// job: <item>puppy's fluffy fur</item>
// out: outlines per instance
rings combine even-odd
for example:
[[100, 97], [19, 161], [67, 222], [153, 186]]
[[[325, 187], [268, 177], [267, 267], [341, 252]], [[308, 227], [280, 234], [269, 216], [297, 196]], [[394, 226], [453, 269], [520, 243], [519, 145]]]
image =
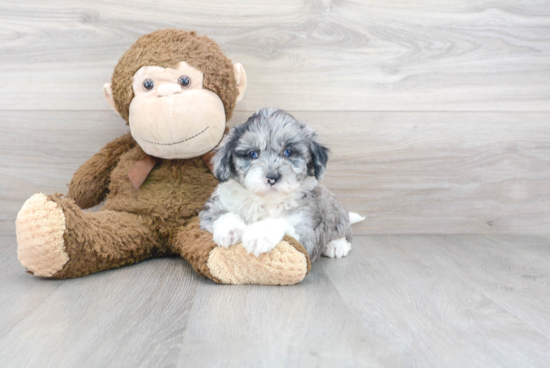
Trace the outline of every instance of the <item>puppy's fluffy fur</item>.
[[232, 129], [222, 142], [213, 159], [215, 174], [220, 183], [200, 214], [200, 227], [213, 233], [215, 244], [225, 247], [241, 242], [248, 252], [258, 255], [271, 250], [287, 234], [299, 240], [307, 250], [313, 263], [321, 254], [330, 257], [345, 257], [351, 249], [352, 234], [350, 216], [356, 222], [363, 220], [362, 216], [347, 213], [335, 196], [325, 187], [318, 184], [324, 174], [328, 158], [328, 149], [318, 143], [313, 129], [282, 110], [265, 107], [253, 115], [244, 123]]

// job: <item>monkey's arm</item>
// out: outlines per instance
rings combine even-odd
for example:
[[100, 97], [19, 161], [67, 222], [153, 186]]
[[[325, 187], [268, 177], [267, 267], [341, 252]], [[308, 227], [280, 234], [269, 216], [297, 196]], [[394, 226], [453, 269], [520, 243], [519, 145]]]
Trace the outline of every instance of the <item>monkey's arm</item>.
[[169, 241], [172, 251], [186, 259], [198, 273], [218, 283], [227, 284], [291, 285], [301, 282], [309, 272], [311, 265], [309, 256], [305, 248], [294, 238], [287, 236], [272, 250], [257, 257], [247, 252], [241, 243], [227, 248], [217, 246], [213, 241], [212, 234], [199, 228], [199, 218], [193, 217], [186, 225], [178, 229]]
[[74, 174], [69, 187], [69, 191], [67, 197], [72, 198], [80, 208], [84, 209], [92, 207], [100, 203], [106, 196], [110, 179], [110, 174], [112, 170], [116, 165], [121, 155], [135, 146], [137, 144], [129, 132], [123, 136], [116, 139], [109, 143], [82, 165]]

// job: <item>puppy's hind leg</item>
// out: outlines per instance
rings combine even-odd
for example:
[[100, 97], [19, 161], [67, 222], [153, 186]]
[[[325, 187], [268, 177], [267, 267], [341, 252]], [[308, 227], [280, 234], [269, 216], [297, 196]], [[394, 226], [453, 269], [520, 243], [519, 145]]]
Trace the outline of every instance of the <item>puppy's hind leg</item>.
[[339, 239], [333, 240], [327, 244], [325, 249], [321, 255], [332, 258], [340, 258], [348, 255], [353, 246], [344, 238]]

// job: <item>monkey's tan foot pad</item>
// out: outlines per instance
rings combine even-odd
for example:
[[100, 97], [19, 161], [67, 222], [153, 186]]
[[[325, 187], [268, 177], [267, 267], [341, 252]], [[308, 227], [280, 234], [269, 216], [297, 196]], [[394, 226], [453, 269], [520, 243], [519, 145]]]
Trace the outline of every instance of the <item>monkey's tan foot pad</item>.
[[35, 275], [45, 277], [50, 277], [62, 269], [65, 264], [69, 261], [69, 257], [66, 251], [63, 236], [66, 227], [65, 220], [65, 216], [62, 209], [54, 201], [49, 201], [46, 195], [39, 193], [29, 198], [24, 204], [18, 214], [16, 221], [16, 230], [18, 249], [18, 258], [21, 264]]
[[310, 259], [304, 247], [297, 241], [290, 237], [285, 237], [273, 250], [257, 257], [247, 252], [241, 244], [237, 244], [228, 248], [218, 247], [211, 251], [207, 264], [211, 275], [224, 284], [250, 284], [273, 285], [292, 285], [301, 282], [308, 273], [311, 267]]

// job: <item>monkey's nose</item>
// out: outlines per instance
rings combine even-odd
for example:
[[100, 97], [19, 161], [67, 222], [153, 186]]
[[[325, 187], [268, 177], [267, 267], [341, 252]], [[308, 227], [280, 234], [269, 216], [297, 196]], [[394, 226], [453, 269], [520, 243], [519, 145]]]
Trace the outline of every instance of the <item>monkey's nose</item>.
[[157, 92], [158, 97], [164, 97], [169, 96], [173, 94], [181, 93], [182, 91], [181, 87], [179, 85], [171, 83], [167, 83], [169, 84], [163, 84], [158, 87]]
[[280, 174], [276, 173], [269, 173], [266, 175], [267, 183], [272, 186], [276, 184], [276, 183], [280, 178]]

